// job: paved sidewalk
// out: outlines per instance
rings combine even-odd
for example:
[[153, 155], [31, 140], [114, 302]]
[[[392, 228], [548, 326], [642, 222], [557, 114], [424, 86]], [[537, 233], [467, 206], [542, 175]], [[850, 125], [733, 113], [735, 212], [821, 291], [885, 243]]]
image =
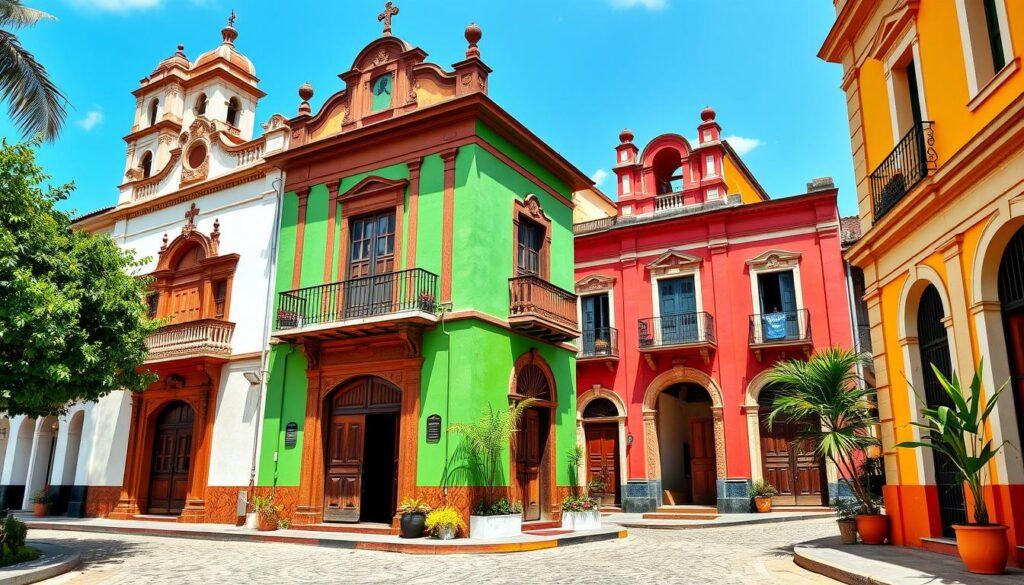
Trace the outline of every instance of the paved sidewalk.
[[608, 540], [626, 538], [627, 532], [623, 528], [605, 521], [600, 529], [576, 531], [557, 529], [532, 531], [514, 537], [484, 540], [467, 538], [444, 541], [430, 538], [404, 539], [394, 535], [315, 531], [294, 529], [259, 532], [245, 527], [216, 524], [199, 524], [138, 520], [115, 520], [95, 518], [77, 518], [55, 517], [36, 518], [24, 516], [29, 529], [37, 529], [116, 534], [128, 534], [221, 541], [269, 542], [416, 554], [461, 554], [521, 552]]
[[674, 529], [679, 530], [746, 525], [763, 524], [834, 517], [834, 512], [783, 511], [785, 512], [729, 514], [722, 514], [712, 520], [656, 519], [645, 519], [641, 513], [615, 513], [602, 515], [602, 520], [607, 523], [613, 524], [627, 528]]
[[948, 555], [912, 548], [883, 545], [842, 545], [838, 537], [832, 537], [805, 542], [794, 547], [794, 559], [797, 565], [841, 582], [856, 585], [1019, 585], [1024, 582], [1024, 570], [1009, 568], [1007, 574], [998, 576], [978, 575], [967, 572], [959, 558]]

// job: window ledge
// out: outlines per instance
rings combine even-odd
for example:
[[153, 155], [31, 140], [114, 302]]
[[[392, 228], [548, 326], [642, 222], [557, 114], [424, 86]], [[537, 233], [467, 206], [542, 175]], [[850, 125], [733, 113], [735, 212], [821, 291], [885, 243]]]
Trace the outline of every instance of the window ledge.
[[1019, 69], [1020, 56], [1010, 61], [991, 79], [987, 82], [967, 104], [968, 109], [973, 112], [978, 108]]

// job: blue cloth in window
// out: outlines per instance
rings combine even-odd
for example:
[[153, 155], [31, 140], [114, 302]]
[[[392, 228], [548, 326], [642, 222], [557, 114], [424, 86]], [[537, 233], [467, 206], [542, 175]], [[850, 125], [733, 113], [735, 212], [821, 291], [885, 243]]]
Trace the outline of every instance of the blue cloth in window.
[[782, 312], [777, 312], [764, 315], [762, 321], [763, 333], [766, 340], [776, 340], [785, 339], [787, 335], [786, 325], [787, 321], [787, 314]]

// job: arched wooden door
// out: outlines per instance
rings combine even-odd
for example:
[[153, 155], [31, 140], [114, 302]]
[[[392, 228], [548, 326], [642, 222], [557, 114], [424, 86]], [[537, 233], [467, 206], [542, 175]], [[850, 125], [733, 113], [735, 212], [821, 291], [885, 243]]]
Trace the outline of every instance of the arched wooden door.
[[324, 521], [355, 522], [364, 521], [389, 522], [396, 508], [398, 462], [399, 414], [401, 402], [401, 390], [382, 378], [369, 376], [356, 379], [341, 386], [328, 399], [329, 422], [326, 429], [324, 509]]
[[827, 495], [822, 486], [827, 485], [823, 462], [818, 459], [813, 451], [814, 445], [798, 439], [801, 430], [805, 425], [819, 424], [817, 420], [808, 420], [800, 422], [785, 422], [777, 419], [770, 427], [766, 421], [776, 394], [770, 386], [761, 391], [759, 398], [759, 409], [762, 463], [762, 477], [776, 488], [779, 492], [772, 502], [781, 505], [821, 505], [827, 503]]
[[1006, 332], [1006, 341], [1012, 374], [1013, 398], [1020, 436], [1024, 437], [1024, 229], [1021, 229], [1012, 237], [1005, 250], [1000, 264], [998, 281], [1000, 302], [1004, 319], [1004, 328]]
[[591, 401], [585, 408], [583, 413], [586, 448], [586, 480], [590, 495], [599, 498], [602, 505], [612, 505], [620, 502], [619, 455], [619, 423], [615, 418], [619, 415], [616, 407], [609, 399], [598, 398]]
[[153, 514], [179, 514], [185, 505], [188, 488], [192, 457], [194, 411], [189, 405], [181, 402], [176, 402], [164, 408], [157, 421], [154, 437], [150, 475], [148, 513]]
[[516, 373], [516, 392], [520, 397], [531, 398], [536, 401], [524, 411], [518, 428], [514, 450], [515, 472], [515, 479], [523, 508], [523, 519], [527, 521], [536, 521], [541, 519], [544, 510], [550, 496], [545, 488], [550, 479], [549, 474], [554, 473], [550, 468], [548, 444], [551, 424], [553, 392], [547, 377], [541, 367], [532, 362], [521, 367]]

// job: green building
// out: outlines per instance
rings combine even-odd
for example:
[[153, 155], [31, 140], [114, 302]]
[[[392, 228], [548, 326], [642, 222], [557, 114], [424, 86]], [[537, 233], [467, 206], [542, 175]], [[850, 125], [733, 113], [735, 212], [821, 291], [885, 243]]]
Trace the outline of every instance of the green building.
[[525, 521], [556, 517], [569, 482], [567, 454], [576, 442], [575, 373], [576, 299], [573, 293], [572, 192], [590, 187], [590, 180], [486, 96], [489, 69], [479, 58], [480, 28], [466, 28], [467, 56], [449, 71], [425, 61], [426, 53], [386, 33], [362, 49], [350, 70], [340, 75], [345, 84], [314, 116], [309, 104], [314, 89], [303, 85], [298, 115], [289, 121], [289, 148], [267, 159], [286, 173], [276, 271], [276, 317], [258, 475], [258, 486], [276, 486], [277, 498], [297, 525], [327, 522], [391, 522], [398, 502], [407, 496], [456, 505], [468, 513], [480, 493], [464, 475], [445, 474], [460, 438], [446, 431], [451, 423], [475, 421], [486, 408], [501, 409], [526, 396], [537, 399], [525, 413], [502, 473], [510, 497], [523, 503]]

